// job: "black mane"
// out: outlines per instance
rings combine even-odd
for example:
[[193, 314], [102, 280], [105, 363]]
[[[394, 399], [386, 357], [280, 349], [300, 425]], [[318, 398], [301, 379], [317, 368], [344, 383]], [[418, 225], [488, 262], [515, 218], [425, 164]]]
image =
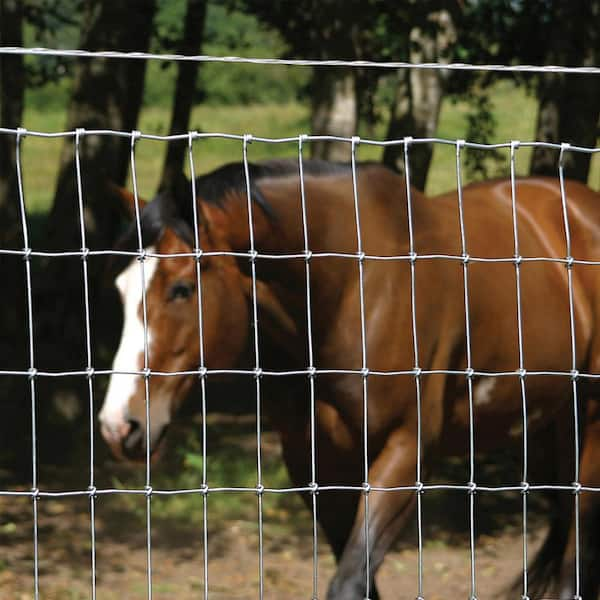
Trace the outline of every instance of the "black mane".
[[[182, 174], [171, 188], [159, 192], [156, 197], [143, 208], [140, 217], [143, 247], [148, 247], [156, 242], [166, 227], [172, 228], [178, 236], [191, 246], [194, 246], [193, 224], [192, 191], [191, 182]], [[208, 174], [197, 177], [195, 181], [196, 194], [198, 199], [216, 206], [223, 207], [229, 194], [246, 194], [246, 180], [243, 162], [227, 164]], [[294, 159], [275, 159], [256, 163], [249, 163], [250, 194], [252, 199], [265, 213], [271, 219], [276, 220], [275, 212], [261, 192], [258, 184], [265, 178], [290, 176], [299, 174], [298, 160]], [[302, 162], [305, 176], [323, 176], [339, 173], [350, 172], [350, 165], [319, 160], [306, 160]], [[117, 250], [136, 250], [139, 245], [136, 225], [134, 221], [118, 242]]]

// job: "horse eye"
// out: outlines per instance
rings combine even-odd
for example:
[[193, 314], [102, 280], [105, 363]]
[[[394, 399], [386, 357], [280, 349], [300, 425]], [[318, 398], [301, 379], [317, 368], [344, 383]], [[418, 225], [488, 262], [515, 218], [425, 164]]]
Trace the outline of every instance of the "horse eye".
[[183, 282], [176, 282], [170, 289], [168, 298], [170, 301], [180, 299], [184, 300], [188, 299], [192, 296], [194, 289], [194, 285], [189, 283]]

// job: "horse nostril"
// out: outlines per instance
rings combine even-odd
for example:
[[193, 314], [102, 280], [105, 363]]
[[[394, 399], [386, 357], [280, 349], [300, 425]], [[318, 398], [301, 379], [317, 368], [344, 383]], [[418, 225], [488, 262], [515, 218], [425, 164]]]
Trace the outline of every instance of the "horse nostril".
[[126, 436], [122, 440], [122, 448], [125, 455], [130, 458], [138, 458], [144, 453], [145, 445], [145, 435], [140, 423], [135, 420], [129, 420], [128, 423], [129, 430]]

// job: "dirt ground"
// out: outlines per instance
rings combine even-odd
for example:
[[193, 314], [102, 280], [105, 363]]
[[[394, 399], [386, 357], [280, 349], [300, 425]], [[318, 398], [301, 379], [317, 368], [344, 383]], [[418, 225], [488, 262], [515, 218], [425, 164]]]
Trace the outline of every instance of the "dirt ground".
[[[90, 597], [90, 559], [89, 518], [85, 511], [75, 511], [64, 502], [53, 501], [40, 511], [40, 597], [48, 599], [77, 599]], [[145, 533], [141, 530], [128, 530], [124, 514], [122, 523], [106, 521], [99, 506], [97, 549], [97, 598], [145, 598], [147, 594], [147, 559]], [[256, 527], [246, 522], [231, 522], [221, 532], [209, 535], [209, 595], [216, 600], [258, 598], [258, 560]], [[167, 531], [155, 527], [152, 538], [152, 578], [153, 596], [156, 600], [201, 598], [203, 589], [202, 543], [199, 531]], [[292, 600], [312, 597], [312, 542], [308, 528], [305, 535], [270, 535], [268, 523], [265, 528], [264, 565], [265, 598]], [[0, 598], [7, 600], [25, 600], [33, 597], [32, 556], [31, 529], [25, 508], [18, 503], [8, 506], [3, 501], [2, 522], [9, 516], [21, 532], [16, 535], [3, 530], [3, 554], [0, 573]], [[454, 545], [429, 541], [424, 548], [424, 596], [430, 600], [467, 598], [470, 591], [470, 568], [468, 547], [465, 543]], [[514, 532], [492, 537], [478, 537], [476, 558], [478, 599], [485, 600], [502, 597], [519, 571], [521, 563], [521, 536]], [[402, 545], [388, 555], [378, 577], [378, 586], [384, 599], [414, 599], [417, 591], [417, 553], [414, 547]], [[333, 558], [323, 542], [319, 548], [318, 576], [320, 597], [324, 597], [327, 583], [333, 572]], [[8, 547], [6, 537], [14, 538]]]
[[[39, 571], [40, 599], [76, 600], [91, 597], [91, 550], [89, 503], [86, 497], [39, 500]], [[145, 499], [140, 496], [132, 499], [137, 508], [135, 516], [114, 496], [100, 496], [96, 502], [97, 598], [106, 600], [147, 597], [147, 557], [144, 521]], [[424, 495], [424, 597], [428, 600], [450, 600], [469, 597], [470, 592], [470, 555], [468, 543], [467, 501], [463, 494], [452, 493], [444, 495], [429, 492]], [[267, 493], [264, 503], [264, 598], [276, 600], [309, 599], [312, 594], [313, 569], [311, 515], [300, 505], [284, 518]], [[519, 516], [519, 495], [512, 498], [494, 498], [494, 505], [478, 499], [476, 555], [476, 588], [478, 600], [507, 599], [509, 587], [519, 575], [522, 563], [522, 538]], [[211, 508], [220, 498], [209, 495], [208, 514], [209, 598], [216, 600], [258, 598], [259, 570], [257, 521], [246, 518], [211, 519]], [[202, 524], [200, 519], [181, 521], [152, 518], [152, 590], [154, 600], [203, 598], [203, 569]], [[33, 598], [33, 563], [32, 502], [29, 498], [0, 497], [0, 600], [25, 600]], [[383, 599], [413, 600], [417, 595], [417, 552], [415, 546], [416, 525], [414, 520], [407, 529], [407, 534], [388, 555], [378, 575], [377, 582]], [[324, 599], [328, 581], [334, 572], [334, 560], [321, 534], [319, 540], [318, 578], [319, 597]], [[531, 518], [530, 554], [534, 553], [544, 535], [544, 519]], [[279, 447], [273, 435], [267, 432], [264, 439], [264, 451], [277, 457]], [[256, 498], [249, 493], [243, 501], [256, 504]], [[55, 474], [50, 480], [60, 490]], [[519, 590], [510, 597], [521, 597]], [[87, 475], [84, 468], [78, 479]]]

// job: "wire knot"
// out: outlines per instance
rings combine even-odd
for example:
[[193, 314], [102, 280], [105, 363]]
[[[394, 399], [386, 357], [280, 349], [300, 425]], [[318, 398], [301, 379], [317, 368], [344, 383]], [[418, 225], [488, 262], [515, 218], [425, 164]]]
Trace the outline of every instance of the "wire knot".
[[153, 493], [153, 489], [151, 485], [148, 485], [144, 487], [144, 492], [146, 497], [151, 497]]
[[37, 378], [38, 376], [38, 371], [36, 368], [32, 367], [30, 367], [27, 372], [29, 380], [33, 380]]
[[207, 496], [209, 492], [209, 488], [207, 484], [206, 485], [205, 483], [201, 485], [199, 489], [200, 493], [204, 496]]
[[249, 250], [248, 254], [250, 262], [253, 263], [255, 262], [258, 255], [258, 252], [254, 249], [250, 250]]
[[369, 376], [370, 372], [369, 368], [365, 367], [363, 368], [361, 368], [360, 373], [363, 378], [367, 378]]
[[307, 250], [305, 253], [304, 258], [306, 262], [309, 262], [312, 258], [313, 254], [312, 250]]
[[411, 251], [408, 256], [409, 258], [410, 263], [413, 264], [415, 263], [418, 257], [417, 253], [416, 253], [413, 251]]
[[147, 257], [147, 253], [146, 249], [141, 249], [138, 253], [137, 257], [136, 257], [138, 261], [143, 262], [145, 261]]
[[516, 372], [520, 379], [525, 379], [527, 375], [527, 373], [526, 369], [522, 368], [519, 368]]
[[265, 489], [263, 484], [258, 484], [256, 487], [256, 492], [257, 496], [262, 496], [264, 493]]
[[470, 260], [470, 255], [468, 254], [463, 254], [462, 257], [462, 263], [465, 265], [469, 264]]
[[512, 151], [516, 150], [520, 147], [521, 143], [519, 140], [512, 140], [510, 143], [511, 152]]
[[407, 147], [411, 145], [413, 141], [413, 137], [411, 136], [406, 136], [403, 139], [404, 146]]
[[93, 367], [89, 367], [87, 368], [86, 369], [86, 377], [87, 379], [91, 379], [94, 377], [95, 373], [95, 369]]
[[576, 369], [570, 371], [571, 379], [571, 380], [575, 382], [576, 381], [579, 379], [579, 371]]
[[577, 495], [581, 493], [582, 489], [582, 484], [579, 482], [573, 482], [573, 493]]
[[82, 137], [86, 134], [86, 132], [85, 128], [76, 128], [75, 133], [75, 141], [76, 145], [79, 145], [80, 139]]
[[417, 378], [421, 377], [422, 373], [422, 368], [421, 368], [417, 366], [413, 370], [413, 375]]
[[568, 256], [567, 255], [565, 264], [566, 268], [570, 269], [573, 267], [574, 263], [574, 259], [572, 256]]
[[251, 134], [244, 134], [243, 137], [243, 141], [244, 145], [248, 145], [248, 144], [252, 143], [253, 139], [253, 135]]
[[28, 130], [27, 129], [22, 127], [18, 127], [17, 130], [17, 140], [18, 140], [23, 137], [24, 137], [28, 134]]
[[257, 379], [259, 379], [263, 377], [263, 369], [260, 367], [258, 367], [254, 369], [254, 377]]
[[524, 481], [522, 482], [521, 483], [521, 493], [524, 494], [528, 494], [530, 490], [530, 486], [529, 482], [525, 481]]
[[514, 259], [514, 263], [516, 266], [520, 266], [521, 265], [523, 261], [523, 257], [521, 255], [517, 255]]
[[95, 485], [89, 485], [87, 489], [89, 497], [95, 499], [97, 496], [97, 489]]
[[34, 501], [36, 501], [38, 500], [40, 496], [40, 492], [39, 488], [35, 487], [31, 489], [31, 496]]
[[198, 132], [196, 131], [189, 131], [188, 134], [188, 149], [191, 150], [192, 148], [193, 143], [194, 139], [198, 136]]
[[207, 368], [204, 366], [200, 366], [198, 370], [198, 376], [201, 378], [205, 378], [207, 375]]
[[152, 373], [150, 368], [146, 367], [141, 371], [141, 373], [143, 378], [145, 379], [149, 379]]
[[468, 379], [472, 379], [474, 376], [474, 370], [472, 367], [468, 367], [465, 371], [465, 374]]
[[371, 491], [371, 486], [369, 482], [365, 482], [362, 484], [362, 488], [363, 494], [368, 495]]
[[141, 135], [141, 132], [138, 130], [132, 130], [131, 135], [131, 146], [133, 147], [138, 139], [140, 139]]
[[361, 140], [360, 136], [352, 136], [351, 140], [351, 144], [353, 148], [360, 144]]
[[203, 250], [199, 248], [198, 248], [194, 250], [194, 258], [196, 262], [200, 262], [201, 259], [203, 255]]
[[476, 493], [477, 488], [477, 484], [473, 481], [469, 481], [467, 485], [468, 487], [468, 493], [471, 495]]
[[30, 248], [25, 248], [23, 249], [24, 255], [23, 253], [23, 258], [25, 261], [29, 261], [31, 258], [32, 253], [32, 249]]
[[415, 492], [418, 494], [423, 494], [425, 490], [424, 491], [424, 486], [423, 482], [419, 481], [418, 480], [415, 484]]
[[311, 367], [308, 367], [307, 371], [309, 378], [314, 378], [316, 375], [316, 368], [313, 366], [309, 366]]
[[81, 254], [80, 258], [83, 260], [87, 260], [89, 256], [90, 252], [90, 249], [86, 247], [80, 249]]
[[313, 481], [311, 482], [310, 482], [308, 488], [309, 486], [310, 493], [314, 495], [319, 493], [319, 487], [317, 482]]

